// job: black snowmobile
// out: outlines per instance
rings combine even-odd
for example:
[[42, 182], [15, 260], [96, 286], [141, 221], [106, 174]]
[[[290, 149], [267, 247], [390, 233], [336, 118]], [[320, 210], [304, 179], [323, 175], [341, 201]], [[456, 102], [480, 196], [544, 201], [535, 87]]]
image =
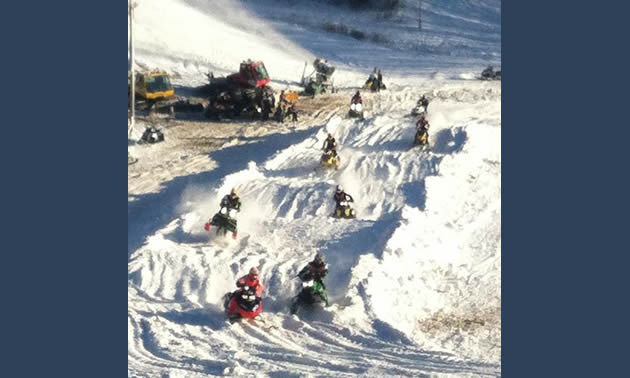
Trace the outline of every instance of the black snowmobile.
[[348, 115], [351, 118], [358, 118], [361, 120], [365, 119], [364, 118], [364, 114], [363, 107], [362, 103], [352, 103], [350, 107], [350, 109]]
[[213, 217], [209, 222], [205, 224], [205, 230], [210, 231], [211, 226], [215, 226], [217, 229], [216, 233], [219, 234], [222, 230], [224, 237], [228, 231], [232, 232], [233, 239], [236, 239], [237, 235], [237, 222], [236, 217], [237, 209], [228, 209], [227, 207], [223, 206]]
[[428, 113], [427, 106], [424, 105], [420, 99], [412, 110], [411, 112], [411, 116], [416, 117], [426, 117]]
[[323, 283], [312, 279], [307, 281], [302, 281], [302, 288], [299, 294], [292, 299], [291, 307], [290, 310], [291, 314], [296, 314], [300, 307], [311, 307], [322, 305], [328, 306], [329, 305], [327, 292]]
[[146, 128], [138, 142], [139, 144], [148, 143], [152, 144], [164, 141], [164, 134], [158, 129], [152, 126], [148, 127], [146, 127]]

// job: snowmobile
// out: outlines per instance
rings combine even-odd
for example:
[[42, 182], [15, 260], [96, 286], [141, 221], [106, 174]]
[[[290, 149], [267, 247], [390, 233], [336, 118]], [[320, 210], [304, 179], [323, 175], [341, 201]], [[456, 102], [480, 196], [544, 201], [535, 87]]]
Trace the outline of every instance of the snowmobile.
[[224, 296], [224, 308], [229, 319], [233, 321], [242, 318], [252, 319], [259, 315], [262, 311], [262, 300], [256, 297], [254, 288], [246, 286], [232, 293], [226, 293]]
[[335, 154], [334, 155], [332, 151], [327, 151], [322, 154], [320, 161], [321, 166], [328, 168], [333, 168], [338, 169], [340, 164], [340, 160], [339, 156]]
[[302, 281], [302, 288], [299, 294], [292, 299], [290, 310], [291, 314], [296, 314], [301, 306], [313, 307], [319, 305], [329, 306], [328, 295], [322, 282], [313, 280]]
[[[371, 76], [371, 77], [366, 80], [364, 87], [364, 89], [367, 89], [373, 92], [376, 92], [377, 90], [376, 84], [377, 80]], [[387, 89], [384, 83], [381, 82], [380, 85], [380, 89], [378, 90], [385, 90]]]
[[427, 111], [426, 107], [421, 104], [417, 104], [412, 110], [411, 112], [411, 116], [416, 117], [426, 116], [427, 115]]
[[423, 132], [422, 133], [420, 129], [418, 129], [415, 135], [414, 140], [414, 146], [422, 146], [422, 151], [427, 150], [430, 148], [428, 138], [428, 131]]
[[488, 66], [487, 68], [482, 71], [480, 79], [483, 80], [501, 80], [501, 70], [495, 71], [494, 70], [492, 66]]
[[342, 218], [349, 219], [356, 218], [356, 214], [355, 210], [351, 208], [350, 203], [347, 201], [341, 201], [337, 207], [336, 206], [335, 213], [332, 215], [336, 218]]
[[158, 129], [152, 126], [148, 126], [150, 127], [146, 127], [139, 141], [138, 142], [139, 144], [148, 143], [152, 144], [164, 141], [164, 134]]
[[228, 209], [227, 207], [223, 206], [204, 227], [206, 231], [210, 231], [211, 226], [217, 226], [217, 234], [222, 230], [224, 237], [228, 231], [232, 231], [232, 236], [235, 240], [237, 236], [237, 222], [236, 217], [237, 209]]
[[350, 107], [349, 114], [348, 112], [349, 117], [354, 118], [358, 118], [362, 120], [364, 119], [364, 114], [361, 103], [352, 103]]

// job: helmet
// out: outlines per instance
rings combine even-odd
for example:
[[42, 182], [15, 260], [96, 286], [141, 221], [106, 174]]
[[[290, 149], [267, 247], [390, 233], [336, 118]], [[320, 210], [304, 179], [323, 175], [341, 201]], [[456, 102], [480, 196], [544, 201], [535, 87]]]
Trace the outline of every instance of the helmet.
[[331, 133], [328, 133], [328, 138], [332, 138], [333, 137]]
[[320, 266], [325, 264], [323, 257], [323, 256], [318, 253], [315, 257], [313, 261], [315, 264]]
[[255, 267], [252, 267], [249, 272], [249, 278], [252, 279], [257, 279], [259, 274], [259, 270]]
[[355, 95], [359, 96], [360, 95], [360, 91], [357, 90], [357, 91]]
[[343, 187], [341, 185], [337, 185], [336, 190], [337, 193], [343, 192]]
[[232, 188], [232, 189], [230, 193], [231, 196], [234, 197], [238, 196], [238, 194], [236, 188]]

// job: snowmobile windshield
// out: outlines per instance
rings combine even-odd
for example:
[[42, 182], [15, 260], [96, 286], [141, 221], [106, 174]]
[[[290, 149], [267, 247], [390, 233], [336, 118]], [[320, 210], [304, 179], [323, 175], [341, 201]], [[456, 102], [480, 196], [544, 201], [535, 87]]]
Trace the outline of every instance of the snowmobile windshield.
[[259, 81], [269, 79], [269, 76], [264, 66], [262, 65], [256, 67], [256, 73], [258, 82]]
[[146, 84], [148, 92], [151, 93], [163, 92], [173, 90], [169, 78], [166, 76], [155, 76], [153, 77], [146, 77]]

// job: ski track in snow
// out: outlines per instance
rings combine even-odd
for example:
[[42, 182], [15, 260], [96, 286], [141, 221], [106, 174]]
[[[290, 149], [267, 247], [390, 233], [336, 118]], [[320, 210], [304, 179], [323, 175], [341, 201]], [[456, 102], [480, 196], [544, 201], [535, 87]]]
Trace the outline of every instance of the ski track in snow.
[[[389, 90], [364, 96], [366, 120], [349, 119], [343, 102], [331, 102], [302, 122], [311, 125], [288, 134], [253, 134], [251, 144], [227, 143], [204, 159], [171, 163], [165, 169], [182, 171], [182, 177], [163, 176], [133, 181], [137, 199], [129, 203], [128, 322], [128, 375], [141, 377], [270, 376], [500, 376], [501, 332], [500, 244], [501, 210], [501, 83], [407, 77], [408, 67], [391, 63], [392, 76], [385, 77]], [[153, 6], [138, 9], [140, 60], [144, 66], [161, 66], [175, 74], [175, 81], [187, 87], [199, 84], [207, 67], [228, 73], [245, 57], [229, 46], [237, 41], [264, 60], [274, 80], [289, 82], [299, 78], [305, 57], [312, 61], [312, 53], [302, 48], [279, 52], [289, 41], [281, 39], [269, 45], [242, 27], [214, 19], [207, 2], [156, 0]], [[289, 300], [297, 293], [297, 272], [318, 252], [324, 255], [331, 271], [326, 279], [332, 307], [292, 316], [288, 313]], [[258, 266], [265, 289], [261, 320], [228, 324], [220, 299], [251, 266]], [[237, 187], [243, 201], [237, 241], [205, 232], [202, 225], [217, 211], [218, 201], [233, 187]], [[431, 97], [429, 109], [431, 152], [422, 152], [411, 146], [416, 128], [409, 113], [422, 93]], [[204, 32], [182, 42], [179, 32], [168, 35], [166, 26], [184, 16], [193, 25], [206, 25], [211, 19], [216, 38], [226, 38], [210, 55], [203, 47], [211, 43]], [[469, 3], [463, 0], [445, 10], [430, 2], [435, 27], [447, 17], [446, 30], [459, 18], [479, 29], [489, 28], [478, 14], [457, 15], [456, 7]], [[332, 219], [334, 186], [341, 183], [356, 200], [357, 220]], [[329, 131], [338, 141], [342, 167], [336, 171], [318, 167], [322, 144]], [[340, 84], [365, 82], [366, 69], [352, 70], [350, 52], [337, 62], [342, 68], [334, 75]], [[297, 37], [314, 42], [321, 33], [322, 44], [339, 45], [342, 37], [302, 29]], [[464, 64], [478, 61], [463, 57], [447, 76], [458, 77]], [[481, 15], [494, 5], [494, 1], [482, 1]], [[145, 149], [159, 155], [158, 144]], [[431, 59], [416, 72], [426, 72]], [[347, 98], [352, 90], [340, 88]], [[281, 14], [272, 22], [281, 23]]]

